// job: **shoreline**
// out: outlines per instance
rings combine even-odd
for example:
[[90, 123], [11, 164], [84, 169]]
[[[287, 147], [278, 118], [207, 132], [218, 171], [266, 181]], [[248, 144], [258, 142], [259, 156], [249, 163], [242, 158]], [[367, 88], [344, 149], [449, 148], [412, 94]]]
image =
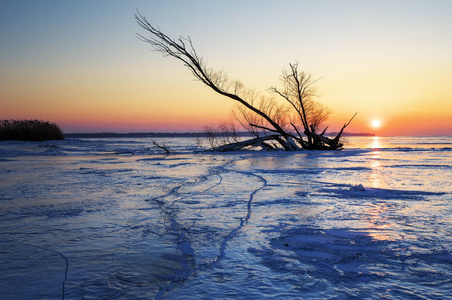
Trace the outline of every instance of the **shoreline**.
[[[66, 133], [63, 135], [67, 138], [126, 138], [133, 137], [131, 138], [144, 137], [166, 137], [168, 138], [173, 137], [177, 138], [184, 137], [207, 137], [209, 134], [202, 132], [136, 132], [124, 133], [104, 132], [99, 133]], [[342, 136], [362, 136], [373, 137], [377, 135], [370, 133], [349, 133], [345, 132]], [[239, 137], [251, 137], [253, 134], [246, 132], [238, 132], [237, 135]], [[335, 135], [334, 131], [333, 133], [327, 135]]]

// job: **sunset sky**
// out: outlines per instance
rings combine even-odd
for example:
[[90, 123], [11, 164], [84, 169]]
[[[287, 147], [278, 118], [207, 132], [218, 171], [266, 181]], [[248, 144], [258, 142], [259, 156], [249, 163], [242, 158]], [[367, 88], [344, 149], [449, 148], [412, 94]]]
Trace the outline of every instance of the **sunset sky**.
[[[137, 9], [153, 24], [171, 37], [190, 36], [198, 53], [204, 57], [212, 68], [225, 71], [231, 79], [240, 79], [247, 87], [256, 89], [266, 94], [269, 87], [278, 85], [282, 69], [298, 60], [300, 68], [318, 78], [319, 101], [335, 111], [329, 121], [332, 129], [337, 129], [357, 111], [357, 117], [346, 130], [354, 132], [372, 132], [378, 135], [452, 135], [452, 0], [313, 1], [287, 0], [270, 1], [232, 0], [227, 1], [195, 0], [138, 1], [44, 0], [38, 1], [0, 0], [0, 119], [38, 119], [55, 122], [66, 132], [105, 132], [194, 131], [229, 119], [234, 102], [220, 96], [193, 79], [192, 75], [180, 62], [152, 51], [151, 47], [137, 38], [136, 33], [147, 33], [135, 22], [134, 15]], [[380, 128], [371, 127], [374, 120], [381, 120]]]

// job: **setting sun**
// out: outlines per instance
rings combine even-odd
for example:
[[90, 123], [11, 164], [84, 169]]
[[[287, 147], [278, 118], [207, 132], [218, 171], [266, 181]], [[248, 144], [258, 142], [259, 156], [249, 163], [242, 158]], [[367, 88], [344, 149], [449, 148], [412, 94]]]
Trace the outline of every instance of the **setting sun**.
[[371, 122], [373, 128], [378, 128], [382, 125], [381, 124], [380, 120], [373, 120], [372, 123]]

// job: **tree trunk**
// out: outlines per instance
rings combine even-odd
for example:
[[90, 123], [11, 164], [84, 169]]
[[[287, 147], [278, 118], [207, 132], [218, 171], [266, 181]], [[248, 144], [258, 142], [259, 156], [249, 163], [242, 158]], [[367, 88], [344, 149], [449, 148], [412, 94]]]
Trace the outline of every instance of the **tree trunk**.
[[278, 135], [269, 135], [271, 136], [267, 136], [255, 138], [239, 142], [229, 144], [213, 149], [213, 150], [221, 152], [236, 151], [241, 150], [247, 147], [261, 147], [264, 149], [272, 150], [275, 148], [264, 142], [266, 141], [273, 140], [275, 140], [281, 137]]

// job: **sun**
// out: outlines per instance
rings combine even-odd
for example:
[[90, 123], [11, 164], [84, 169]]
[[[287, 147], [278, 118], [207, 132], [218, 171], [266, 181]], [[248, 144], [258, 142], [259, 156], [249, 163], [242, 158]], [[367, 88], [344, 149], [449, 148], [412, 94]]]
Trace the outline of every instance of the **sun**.
[[372, 124], [372, 127], [377, 128], [378, 128], [382, 125], [381, 124], [380, 120], [376, 120], [378, 119], [374, 120], [373, 120], [371, 124]]

